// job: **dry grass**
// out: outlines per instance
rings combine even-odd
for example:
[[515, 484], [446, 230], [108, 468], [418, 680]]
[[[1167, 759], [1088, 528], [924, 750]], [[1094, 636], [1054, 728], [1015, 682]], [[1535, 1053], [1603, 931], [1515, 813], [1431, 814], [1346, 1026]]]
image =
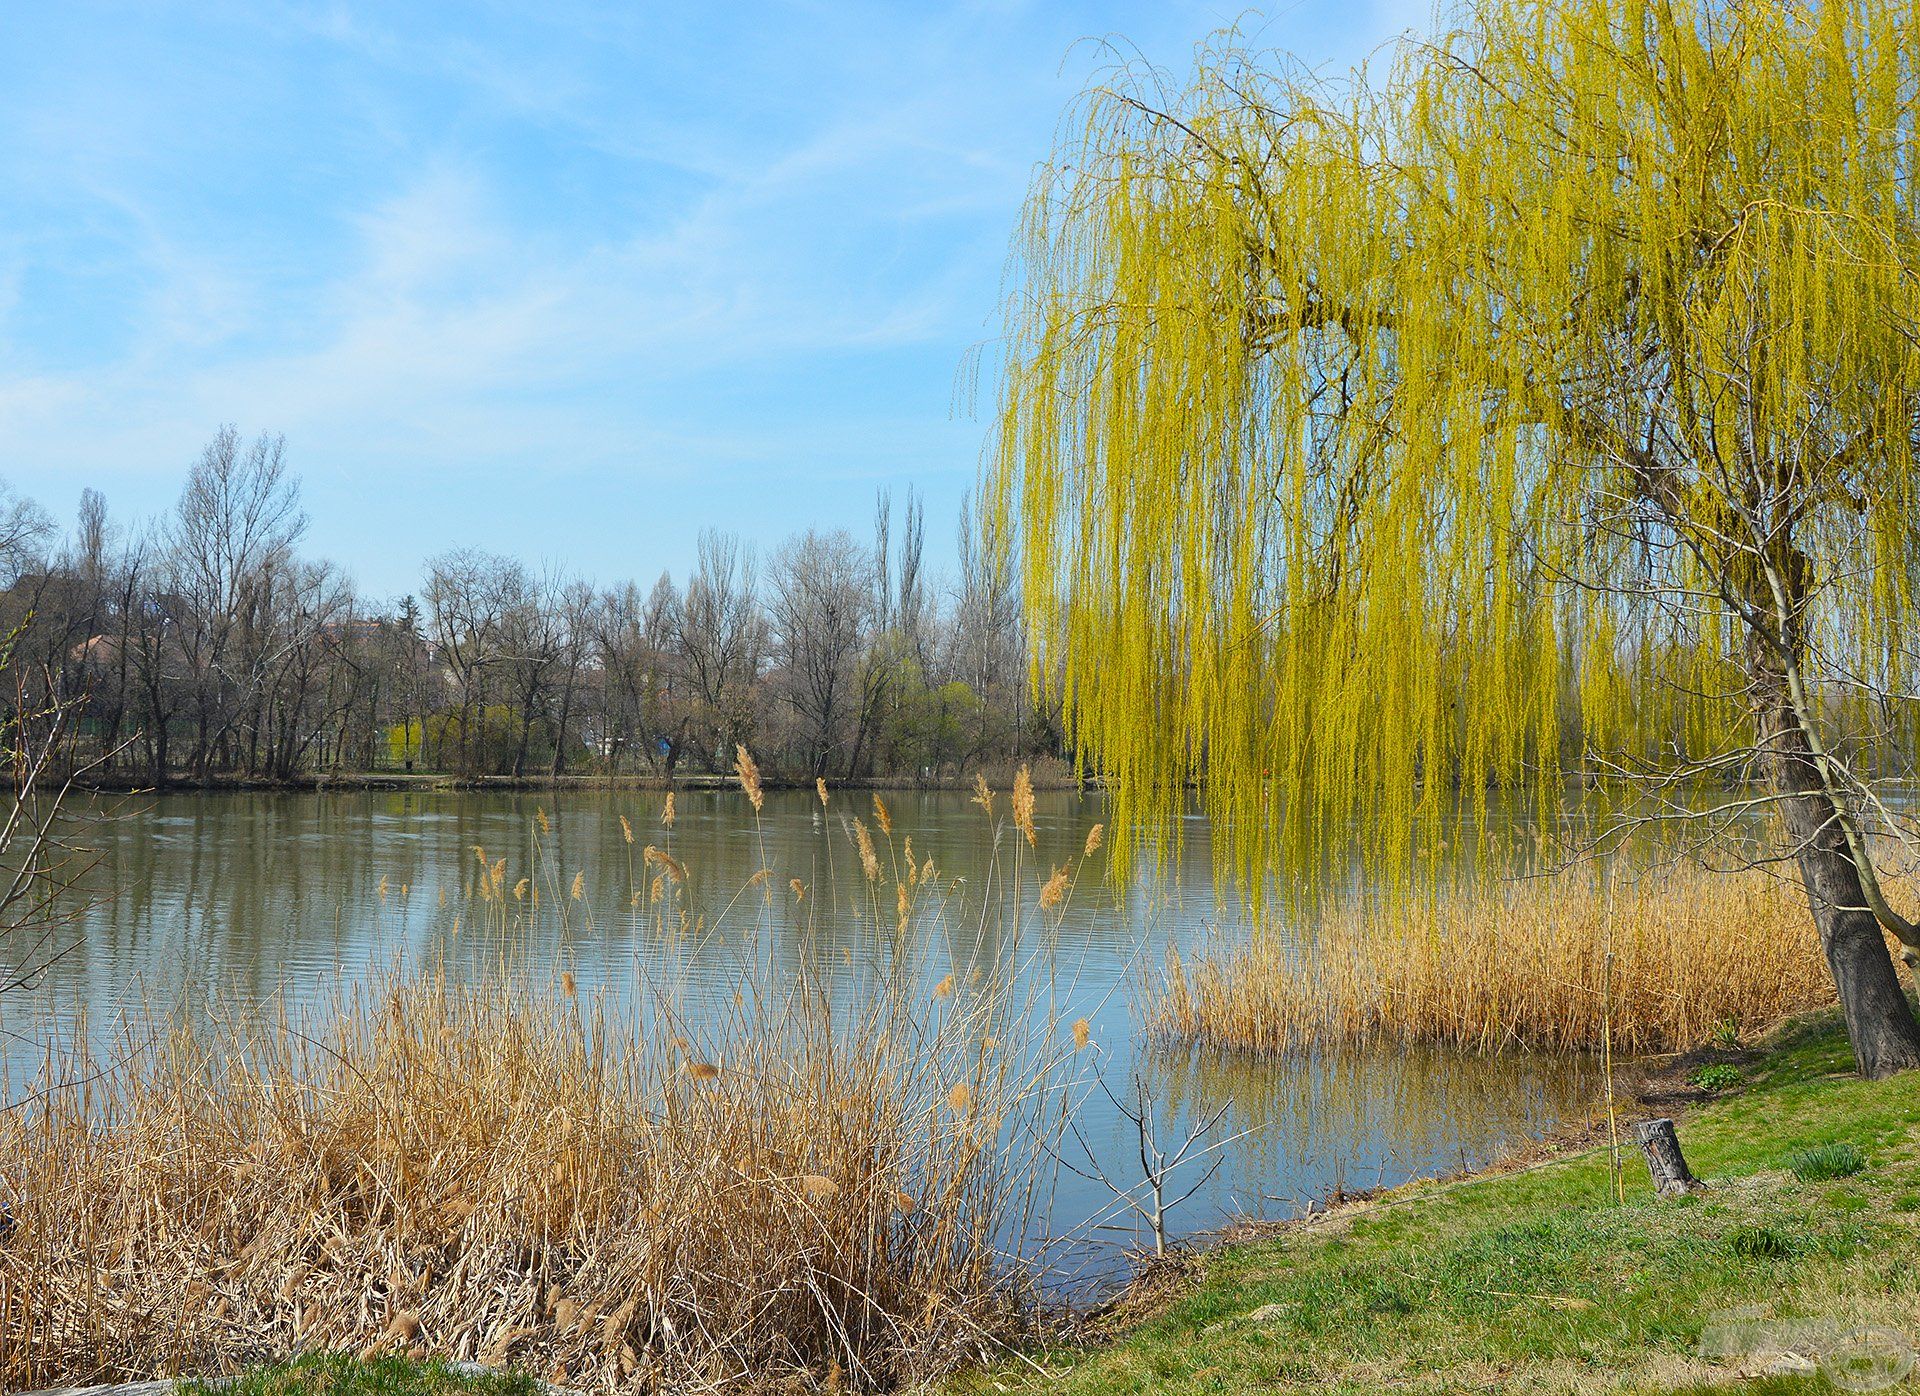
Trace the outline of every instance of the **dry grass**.
[[1751, 1029], [1833, 1000], [1832, 985], [1805, 902], [1794, 885], [1759, 872], [1715, 873], [1681, 867], [1618, 885], [1610, 902], [1590, 871], [1506, 882], [1392, 907], [1369, 905], [1331, 913], [1304, 939], [1264, 933], [1248, 944], [1210, 946], [1188, 960], [1175, 956], [1148, 995], [1153, 1028], [1167, 1038], [1233, 1050], [1275, 1054], [1318, 1043], [1417, 1042], [1471, 1050], [1599, 1050], [1609, 1030], [1615, 1052], [1685, 1050], [1726, 1027]]
[[[510, 1365], [574, 1388], [879, 1387], [938, 1373], [1019, 1332], [1030, 1310], [1022, 1273], [1000, 1249], [1036, 1204], [1043, 1131], [1060, 1126], [1051, 1073], [1072, 1055], [1029, 1004], [1013, 1002], [1008, 965], [961, 966], [959, 987], [934, 995], [904, 956], [854, 968], [837, 950], [824, 966], [757, 965], [694, 1009], [683, 986], [624, 1016], [579, 997], [562, 967], [465, 985], [399, 972], [296, 1022], [282, 1012], [128, 1046], [103, 1068], [72, 1047], [49, 1061], [50, 1078], [73, 1082], [0, 1115], [0, 1193], [13, 1219], [0, 1250], [0, 1390], [189, 1372], [212, 1376], [298, 1352], [409, 1353]], [[478, 916], [524, 918], [538, 902], [479, 849]], [[713, 928], [678, 905], [674, 867], [655, 875], [649, 902], [661, 931], [697, 937]], [[583, 914], [571, 897], [548, 896], [549, 915]], [[912, 896], [937, 899], [930, 877]]]
[[302, 1350], [405, 1350], [521, 1366], [573, 1385], [705, 1385], [802, 1371], [871, 1384], [939, 1368], [1009, 1330], [1021, 1295], [993, 1246], [1025, 1184], [999, 1145], [1001, 1117], [1022, 1107], [1009, 1063], [1008, 1026], [976, 1005], [921, 1015], [878, 1013], [837, 1029], [800, 989], [779, 1009], [747, 1008], [724, 1030], [682, 1050], [576, 1009], [564, 992], [414, 979], [356, 999], [311, 1037], [286, 1023], [171, 1039], [94, 1082], [0, 1117], [0, 1145], [15, 1223], [0, 1252], [0, 1382], [12, 1389], [186, 1370], [208, 1373]]

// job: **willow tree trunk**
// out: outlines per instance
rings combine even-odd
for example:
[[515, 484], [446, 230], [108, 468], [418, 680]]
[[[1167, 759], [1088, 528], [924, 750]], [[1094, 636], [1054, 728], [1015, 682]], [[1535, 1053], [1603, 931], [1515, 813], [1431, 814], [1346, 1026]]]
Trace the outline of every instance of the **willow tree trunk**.
[[1904, 993], [1880, 925], [1871, 912], [1835, 806], [1815, 762], [1808, 736], [1790, 698], [1783, 660], [1757, 637], [1750, 641], [1748, 669], [1754, 690], [1757, 735], [1768, 780], [1780, 799], [1780, 807], [1861, 1075], [1872, 1080], [1920, 1066], [1920, 1026]]

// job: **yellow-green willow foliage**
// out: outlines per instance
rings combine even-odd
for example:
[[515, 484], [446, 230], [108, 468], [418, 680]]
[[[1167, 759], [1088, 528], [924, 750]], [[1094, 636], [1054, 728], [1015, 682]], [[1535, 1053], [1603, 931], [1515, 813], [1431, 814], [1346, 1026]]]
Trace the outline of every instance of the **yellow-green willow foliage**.
[[[1333, 85], [1224, 41], [1205, 52], [1184, 92], [1136, 71], [1088, 94], [1029, 202], [1008, 302], [1007, 357], [992, 482], [999, 520], [1021, 529], [1039, 672], [1058, 684], [1083, 758], [1114, 780], [1124, 828], [1162, 827], [1195, 777], [1247, 872], [1282, 854], [1320, 856], [1356, 831], [1399, 870], [1440, 840], [1445, 814], [1500, 787], [1551, 800], [1571, 767], [1713, 762], [1751, 742], [1741, 605], [1761, 605], [1755, 558], [1786, 559], [1800, 589], [1795, 623], [1826, 675], [1902, 684], [1899, 628], [1911, 622], [1920, 243], [1915, 220], [1916, 10], [1909, 0], [1825, 4], [1485, 0], [1455, 12], [1448, 35], [1395, 50], [1384, 74]], [[1818, 698], [1828, 719], [1865, 704], [1830, 682]]]

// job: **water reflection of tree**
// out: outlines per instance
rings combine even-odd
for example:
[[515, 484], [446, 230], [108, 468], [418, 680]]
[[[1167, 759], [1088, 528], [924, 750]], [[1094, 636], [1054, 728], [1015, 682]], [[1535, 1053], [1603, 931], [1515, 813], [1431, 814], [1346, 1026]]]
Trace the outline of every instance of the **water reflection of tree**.
[[1232, 1127], [1236, 1201], [1254, 1210], [1261, 1201], [1304, 1202], [1338, 1188], [1350, 1190], [1388, 1184], [1490, 1158], [1519, 1139], [1536, 1135], [1591, 1100], [1598, 1066], [1583, 1059], [1549, 1059], [1531, 1056], [1472, 1056], [1427, 1050], [1377, 1051], [1319, 1050], [1265, 1063], [1201, 1052], [1152, 1052], [1142, 1066], [1155, 1096], [1173, 1119], [1203, 1118], [1225, 1104]]

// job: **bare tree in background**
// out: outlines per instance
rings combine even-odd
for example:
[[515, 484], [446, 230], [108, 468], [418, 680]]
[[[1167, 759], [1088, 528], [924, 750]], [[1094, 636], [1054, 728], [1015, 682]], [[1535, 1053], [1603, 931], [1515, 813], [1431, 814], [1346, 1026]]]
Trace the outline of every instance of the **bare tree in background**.
[[648, 594], [640, 618], [639, 640], [646, 678], [639, 691], [645, 696], [636, 718], [638, 732], [646, 745], [648, 757], [662, 772], [671, 776], [687, 746], [694, 728], [694, 696], [684, 663], [676, 652], [674, 639], [680, 600], [669, 576], [663, 574]]
[[507, 660], [505, 631], [506, 613], [526, 587], [525, 571], [515, 561], [475, 549], [460, 549], [432, 559], [425, 593], [435, 647], [452, 681], [457, 708], [454, 733], [459, 767], [476, 770], [485, 758], [482, 726], [497, 676]]
[[722, 763], [735, 744], [750, 739], [755, 715], [756, 689], [764, 659], [767, 636], [758, 596], [758, 570], [753, 555], [735, 536], [707, 529], [699, 537], [695, 571], [682, 596], [675, 623], [676, 647], [691, 688], [705, 759]]
[[38, 557], [40, 548], [54, 531], [52, 520], [37, 503], [14, 493], [10, 486], [0, 481], [0, 582], [11, 586]]
[[354, 625], [355, 597], [345, 578], [328, 562], [295, 562], [264, 578], [258, 610], [245, 638], [242, 668], [251, 691], [244, 729], [247, 768], [286, 780], [298, 771], [313, 748], [351, 706], [360, 669], [356, 661], [359, 645]]
[[788, 541], [774, 556], [768, 605], [773, 621], [774, 650], [782, 697], [795, 723], [794, 743], [803, 756], [807, 772], [816, 777], [828, 774], [836, 755], [855, 747], [851, 729], [861, 711], [859, 684], [863, 651], [870, 631], [874, 563], [845, 530], [822, 533], [811, 530]]
[[1007, 744], [1021, 724], [1026, 681], [1023, 621], [1013, 565], [1003, 541], [990, 536], [969, 502], [963, 502], [958, 523], [960, 576], [951, 629], [949, 667], [981, 700], [971, 759], [976, 760], [995, 747]]
[[632, 581], [601, 594], [591, 613], [592, 666], [598, 681], [596, 721], [604, 762], [615, 771], [637, 751], [651, 766], [671, 773], [678, 746], [685, 740], [688, 717], [684, 704], [674, 704], [669, 694], [677, 693], [676, 669], [671, 656], [673, 616], [679, 600], [670, 580], [663, 575], [646, 594]]
[[901, 530], [894, 544], [892, 491], [883, 488], [877, 492], [873, 549], [874, 601], [873, 622], [859, 676], [858, 719], [848, 774], [855, 775], [866, 765], [914, 765], [904, 747], [913, 746], [915, 756], [929, 755], [912, 741], [915, 715], [925, 704], [930, 686], [932, 640], [924, 564], [924, 504], [909, 487]]
[[558, 653], [552, 702], [553, 745], [551, 775], [563, 774], [578, 716], [577, 704], [581, 693], [583, 671], [591, 658], [597, 597], [590, 583], [574, 578], [559, 589], [556, 607], [559, 622]]
[[[61, 537], [41, 509], [0, 487], [0, 637], [15, 631], [15, 671], [48, 676], [48, 692], [85, 699], [69, 726], [104, 778], [154, 783], [234, 777], [286, 781], [400, 764], [470, 774], [563, 774], [572, 769], [677, 771], [728, 769], [736, 742], [754, 742], [771, 771], [802, 775], [824, 763], [845, 776], [967, 772], [980, 761], [1038, 752], [1017, 716], [1025, 704], [1020, 637], [1005, 567], [985, 573], [970, 522], [962, 527], [967, 583], [956, 591], [931, 578], [923, 560], [925, 505], [911, 489], [902, 508], [880, 491], [871, 552], [836, 539], [833, 547], [866, 578], [856, 640], [837, 633], [807, 698], [793, 680], [819, 650], [788, 598], [765, 596], [753, 552], [736, 536], [707, 532], [684, 591], [663, 575], [651, 589], [537, 575], [516, 559], [464, 548], [433, 558], [417, 600], [370, 608], [340, 569], [299, 552], [306, 524], [283, 442], [270, 434], [247, 441], [228, 426], [195, 459], [175, 506], [160, 520], [116, 522], [97, 491], [83, 492], [72, 531]], [[799, 646], [775, 664], [769, 649], [781, 613]], [[792, 557], [823, 543], [794, 537]], [[853, 644], [851, 680], [840, 659]]]
[[166, 532], [166, 557], [175, 603], [170, 610], [194, 722], [194, 746], [188, 765], [199, 778], [210, 774], [243, 706], [253, 697], [259, 681], [260, 649], [249, 644], [262, 625], [273, 587], [293, 562], [293, 551], [308, 523], [300, 508], [298, 485], [287, 470], [284, 437], [263, 434], [244, 449], [236, 429], [223, 426], [192, 468]]
[[906, 499], [898, 565], [898, 584], [894, 609], [894, 626], [908, 655], [923, 671], [928, 665], [928, 609], [924, 564], [925, 510], [924, 501], [909, 487]]
[[511, 771], [516, 777], [526, 774], [533, 730], [544, 718], [555, 673], [561, 662], [564, 645], [564, 625], [558, 601], [563, 585], [552, 573], [535, 577], [517, 565], [503, 571], [505, 603], [501, 615], [502, 668], [509, 705], [514, 711], [517, 733]]

